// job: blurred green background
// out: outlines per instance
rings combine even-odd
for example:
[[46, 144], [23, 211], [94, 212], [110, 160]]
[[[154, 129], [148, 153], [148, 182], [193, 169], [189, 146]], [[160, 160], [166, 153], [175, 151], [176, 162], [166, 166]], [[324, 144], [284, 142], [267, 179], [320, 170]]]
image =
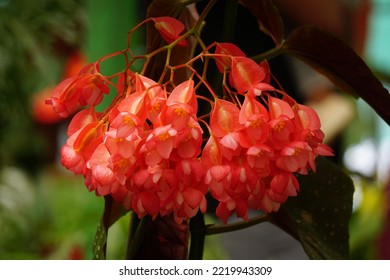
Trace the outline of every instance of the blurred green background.
[[[103, 200], [88, 192], [83, 183], [83, 179], [75, 176], [60, 166], [58, 157], [60, 147], [66, 139], [64, 134], [68, 120], [58, 120], [44, 121], [49, 107], [42, 104], [46, 93], [63, 78], [71, 57], [86, 57], [73, 63], [91, 62], [109, 53], [126, 48], [126, 32], [145, 17], [145, 1], [118, 0], [114, 1], [94, 0], [0, 0], [0, 259], [91, 259], [93, 237], [103, 209]], [[390, 168], [390, 128], [374, 114], [369, 107], [361, 101], [353, 101], [354, 115], [340, 135], [342, 165], [353, 177], [356, 186], [354, 211], [350, 226], [351, 232], [351, 259], [369, 259], [390, 258], [389, 172]], [[370, 3], [368, 30], [363, 55], [367, 62], [386, 83], [390, 74], [389, 34], [390, 30], [390, 0], [375, 0]], [[129, 220], [126, 214], [109, 232], [108, 259], [123, 259]], [[213, 259], [234, 257], [222, 245], [220, 237], [208, 237], [205, 257]], [[132, 48], [143, 50], [144, 37], [140, 34], [134, 38]], [[110, 71], [119, 70], [116, 61], [105, 66]]]

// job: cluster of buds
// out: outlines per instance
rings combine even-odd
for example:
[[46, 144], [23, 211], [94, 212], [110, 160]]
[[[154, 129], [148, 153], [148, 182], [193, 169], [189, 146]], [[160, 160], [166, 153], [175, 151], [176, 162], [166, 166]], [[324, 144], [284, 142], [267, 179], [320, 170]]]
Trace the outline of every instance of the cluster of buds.
[[[215, 43], [185, 64], [173, 67], [169, 66], [172, 73], [170, 80], [162, 83], [130, 70], [130, 62], [123, 71], [112, 76], [105, 76], [99, 70], [100, 61], [85, 67], [79, 74], [60, 83], [47, 101], [61, 117], [67, 117], [81, 108], [73, 117], [67, 132], [69, 137], [61, 152], [61, 162], [67, 169], [84, 176], [87, 188], [100, 196], [110, 195], [127, 209], [133, 211], [141, 218], [148, 214], [152, 217], [172, 215], [177, 223], [190, 219], [199, 211], [205, 213], [207, 206], [205, 195], [209, 192], [219, 202], [216, 214], [224, 224], [233, 213], [244, 219], [248, 219], [248, 209], [260, 210], [266, 212], [277, 211], [289, 196], [295, 196], [299, 190], [299, 184], [294, 173], [307, 174], [309, 170], [316, 171], [315, 158], [319, 155], [332, 155], [331, 149], [322, 142], [324, 136], [320, 128], [320, 121], [314, 110], [298, 103], [285, 93], [270, 84], [270, 70], [265, 60], [259, 64], [247, 57], [236, 45], [228, 43]], [[189, 44], [180, 35], [184, 27], [178, 20], [167, 17], [151, 19], [164, 40], [179, 47]], [[192, 66], [196, 59], [212, 59], [223, 76], [222, 92], [218, 94]], [[116, 97], [111, 105], [102, 112], [96, 112], [96, 107], [110, 90], [109, 85], [114, 89]], [[174, 70], [185, 67], [193, 74], [177, 85], [173, 82]], [[210, 110], [205, 114], [198, 107], [200, 100], [209, 104]], [[207, 94], [198, 93], [201, 84], [208, 90]]]

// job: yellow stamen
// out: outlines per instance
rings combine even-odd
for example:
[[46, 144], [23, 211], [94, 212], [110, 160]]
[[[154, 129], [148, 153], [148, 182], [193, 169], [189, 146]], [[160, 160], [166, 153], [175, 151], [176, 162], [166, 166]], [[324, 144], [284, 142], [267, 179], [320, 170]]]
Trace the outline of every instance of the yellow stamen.
[[166, 133], [159, 135], [159, 137], [160, 141], [164, 141], [170, 139], [171, 135], [167, 132]]
[[159, 112], [161, 108], [161, 104], [156, 102], [157, 103], [154, 103], [151, 109], [151, 113], [157, 113]]
[[284, 129], [285, 125], [286, 124], [282, 121], [280, 122], [276, 125], [275, 125], [273, 129], [280, 132], [280, 131]]
[[123, 118], [123, 122], [130, 127], [134, 126], [135, 124], [133, 120], [132, 120], [130, 116], [124, 116]]
[[177, 107], [174, 111], [176, 115], [181, 116], [183, 116], [187, 114], [187, 112], [183, 109], [181, 107]]
[[128, 164], [128, 160], [126, 159], [122, 159], [116, 162], [117, 167], [122, 168], [127, 166]]
[[250, 123], [250, 127], [252, 127], [256, 128], [260, 126], [262, 122], [260, 121], [262, 120], [255, 120]]

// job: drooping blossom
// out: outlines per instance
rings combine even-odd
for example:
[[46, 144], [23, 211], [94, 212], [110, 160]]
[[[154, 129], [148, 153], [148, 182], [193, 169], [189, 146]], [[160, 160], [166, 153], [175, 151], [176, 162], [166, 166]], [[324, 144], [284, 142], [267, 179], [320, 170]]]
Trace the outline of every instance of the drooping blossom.
[[[155, 24], [155, 27], [159, 32], [161, 36], [167, 43], [171, 43], [180, 37], [180, 34], [185, 28], [184, 24], [178, 20], [174, 18], [170, 17], [157, 17], [152, 19]], [[187, 46], [188, 42], [184, 39], [177, 44], [180, 46]]]
[[[165, 82], [166, 72], [162, 73], [160, 83], [130, 69], [133, 62], [129, 60], [124, 70], [112, 76], [106, 76], [99, 72], [99, 62], [86, 66], [79, 74], [60, 83], [47, 101], [61, 117], [66, 117], [83, 108], [75, 114], [69, 125], [67, 133], [69, 137], [61, 151], [61, 162], [67, 169], [84, 176], [87, 188], [100, 196], [112, 196], [115, 201], [142, 218], [148, 215], [154, 219], [158, 216], [172, 216], [177, 223], [182, 223], [195, 216], [200, 211], [205, 214], [207, 206], [206, 193], [210, 193], [217, 202], [216, 214], [223, 223], [227, 223], [232, 214], [247, 221], [250, 210], [259, 210], [267, 213], [278, 210], [288, 197], [298, 195], [300, 187], [296, 175], [316, 171], [315, 158], [320, 155], [329, 156], [333, 154], [332, 150], [323, 143], [324, 136], [317, 113], [309, 107], [298, 103], [284, 92], [272, 86], [269, 64], [265, 61], [258, 63], [247, 57], [239, 47], [231, 43], [217, 43], [177, 68], [186, 68], [190, 74], [188, 79], [176, 84], [174, 78], [176, 67], [167, 67], [171, 72], [169, 81]], [[217, 94], [201, 73], [196, 72], [192, 65], [197, 60], [201, 61], [206, 56], [215, 60], [218, 70], [224, 78], [222, 94]], [[179, 39], [185, 26], [176, 19], [168, 17], [151, 18], [163, 39], [169, 44]], [[96, 106], [109, 91], [108, 84], [112, 85], [117, 94], [112, 103], [102, 112], [97, 112]], [[188, 44], [184, 39], [177, 43], [180, 47]], [[200, 99], [208, 103], [204, 108], [200, 106]], [[209, 91], [205, 94], [201, 93], [202, 86]]]
[[[91, 106], [96, 106], [103, 100], [103, 94], [109, 94], [109, 88], [103, 76], [91, 66], [87, 66], [86, 68], [82, 69], [78, 75], [68, 78], [63, 81], [54, 89], [50, 98], [46, 99], [46, 104], [52, 105], [57, 114], [63, 118], [67, 117], [81, 107], [86, 105]], [[95, 70], [87, 71], [90, 69], [94, 69]]]

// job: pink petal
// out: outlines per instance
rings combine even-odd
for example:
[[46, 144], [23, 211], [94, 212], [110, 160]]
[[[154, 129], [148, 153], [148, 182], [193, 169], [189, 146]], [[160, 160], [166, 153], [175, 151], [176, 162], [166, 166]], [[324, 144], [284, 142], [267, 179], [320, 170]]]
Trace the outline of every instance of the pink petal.
[[244, 57], [234, 57], [232, 60], [232, 68], [231, 75], [234, 81], [235, 88], [237, 89], [238, 93], [242, 93], [246, 92], [251, 89], [265, 78], [265, 74], [264, 69], [259, 66], [256, 62], [251, 59]]
[[182, 193], [184, 200], [190, 207], [194, 209], [199, 207], [199, 206], [203, 199], [203, 194], [198, 190], [190, 188], [186, 188]]
[[237, 106], [230, 102], [221, 99], [217, 99], [211, 116], [210, 122], [210, 126], [215, 136], [220, 137], [225, 135], [230, 132], [238, 131], [241, 127], [239, 121], [239, 110]]
[[218, 43], [216, 47], [215, 53], [218, 55], [215, 58], [218, 70], [222, 73], [224, 72], [224, 68], [226, 68], [231, 69], [232, 57], [236, 56], [240, 56], [244, 57], [246, 56], [244, 52], [237, 46], [235, 44], [229, 43]]
[[286, 102], [280, 99], [269, 96], [268, 100], [269, 110], [271, 118], [275, 119], [280, 117], [281, 116], [285, 116], [291, 119], [294, 118], [294, 113], [290, 105]]

